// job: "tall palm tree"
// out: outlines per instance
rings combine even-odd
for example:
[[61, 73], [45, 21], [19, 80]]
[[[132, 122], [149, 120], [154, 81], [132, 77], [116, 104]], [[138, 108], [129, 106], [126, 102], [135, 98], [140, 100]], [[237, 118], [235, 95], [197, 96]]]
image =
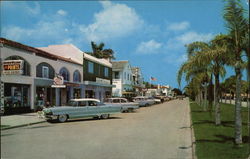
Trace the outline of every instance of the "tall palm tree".
[[204, 66], [208, 66], [209, 64], [214, 75], [215, 80], [214, 91], [215, 114], [215, 122], [216, 126], [221, 124], [220, 111], [220, 105], [219, 101], [220, 87], [219, 80], [220, 76], [224, 77], [225, 73], [224, 65], [226, 62], [225, 56], [226, 51], [225, 46], [226, 39], [225, 41], [226, 36], [222, 35], [217, 35], [215, 38], [208, 43], [202, 42], [195, 42], [188, 45], [188, 51], [189, 57], [191, 56], [195, 57], [195, 63], [200, 66], [198, 67]]
[[240, 3], [239, 3], [235, 0], [228, 0], [228, 2], [225, 6], [224, 10], [224, 14], [223, 16], [225, 20], [227, 28], [228, 28], [230, 40], [228, 44], [228, 47], [230, 51], [229, 56], [233, 58], [234, 60], [234, 64], [233, 66], [235, 70], [236, 78], [236, 91], [235, 112], [235, 143], [237, 146], [242, 144], [242, 129], [241, 108], [241, 95], [240, 97], [241, 89], [241, 77], [242, 65], [243, 61], [241, 57], [241, 56], [243, 52], [245, 36], [245, 29], [248, 24], [247, 25], [247, 20], [244, 16], [244, 10]]

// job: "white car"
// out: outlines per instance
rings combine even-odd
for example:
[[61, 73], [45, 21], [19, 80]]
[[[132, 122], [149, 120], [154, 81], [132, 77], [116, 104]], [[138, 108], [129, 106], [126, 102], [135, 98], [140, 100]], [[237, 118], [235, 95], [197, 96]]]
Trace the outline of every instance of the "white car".
[[134, 102], [130, 102], [125, 98], [106, 98], [104, 104], [105, 104], [117, 106], [121, 106], [122, 108], [122, 112], [133, 112], [134, 110], [139, 108], [139, 103]]
[[133, 100], [135, 102], [139, 103], [139, 106], [149, 106], [156, 103], [155, 102], [153, 99], [149, 99], [148, 97], [142, 96], [136, 96], [138, 97], [134, 97]]
[[153, 101], [157, 104], [161, 103], [161, 99], [159, 99], [152, 97], [148, 97], [148, 99], [150, 99], [155, 100]]

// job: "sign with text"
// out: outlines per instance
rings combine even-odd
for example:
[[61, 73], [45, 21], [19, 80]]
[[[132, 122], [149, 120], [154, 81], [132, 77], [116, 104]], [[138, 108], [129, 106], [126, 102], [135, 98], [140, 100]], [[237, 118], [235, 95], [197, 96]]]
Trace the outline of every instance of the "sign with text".
[[2, 64], [3, 66], [3, 74], [10, 75], [19, 75], [23, 74], [23, 65], [24, 61], [22, 60], [5, 60], [5, 62], [4, 60]]
[[64, 88], [67, 86], [65, 85], [64, 84], [64, 80], [63, 76], [57, 75], [58, 76], [54, 77], [53, 81], [54, 79], [54, 82], [52, 86], [54, 88]]
[[102, 84], [109, 84], [110, 86], [110, 80], [100, 78], [96, 78], [96, 82]]

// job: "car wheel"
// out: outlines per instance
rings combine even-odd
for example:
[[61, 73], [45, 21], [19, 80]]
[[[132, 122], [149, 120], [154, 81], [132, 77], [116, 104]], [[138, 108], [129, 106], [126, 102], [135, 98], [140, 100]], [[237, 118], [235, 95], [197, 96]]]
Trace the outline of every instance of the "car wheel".
[[133, 112], [135, 110], [133, 108], [129, 108], [128, 111], [129, 112]]
[[66, 114], [63, 114], [58, 116], [58, 121], [62, 123], [66, 121], [67, 121], [68, 118]]
[[150, 105], [148, 103], [144, 105], [147, 107]]
[[104, 119], [108, 119], [110, 115], [108, 114], [104, 114], [100, 116], [102, 117], [100, 118]]

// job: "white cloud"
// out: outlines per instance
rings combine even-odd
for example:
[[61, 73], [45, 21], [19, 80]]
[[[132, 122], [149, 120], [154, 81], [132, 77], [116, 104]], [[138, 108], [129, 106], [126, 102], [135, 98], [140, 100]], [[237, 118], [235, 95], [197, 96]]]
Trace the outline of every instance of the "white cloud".
[[169, 30], [176, 31], [180, 31], [188, 29], [190, 27], [190, 23], [186, 21], [182, 21], [184, 22], [176, 23], [172, 23], [168, 25], [167, 29]]
[[212, 39], [214, 35], [210, 33], [206, 34], [199, 33], [191, 31], [186, 33], [185, 33], [177, 37], [176, 36], [176, 40], [182, 42], [180, 43], [186, 44], [196, 41], [202, 41], [206, 42]]
[[174, 50], [179, 49], [184, 47], [184, 45], [197, 41], [202, 41], [207, 42], [213, 38], [215, 36], [211, 33], [199, 33], [192, 31], [190, 31], [182, 34], [169, 39], [167, 42], [167, 49], [172, 50]]
[[127, 6], [127, 5], [123, 4], [113, 3], [109, 1], [101, 1], [100, 3], [102, 4], [103, 10], [95, 14], [94, 15], [94, 21], [93, 23], [86, 26], [84, 25], [80, 26], [80, 30], [86, 37], [89, 41], [101, 41], [106, 39], [110, 39], [120, 37], [126, 36], [130, 34], [139, 28], [143, 25], [143, 20], [139, 17], [134, 9]]
[[136, 51], [137, 53], [146, 54], [150, 54], [159, 53], [160, 50], [162, 46], [162, 43], [156, 42], [155, 40], [151, 40], [146, 42], [141, 42], [137, 47]]
[[6, 8], [8, 9], [27, 13], [28, 14], [31, 16], [37, 16], [35, 15], [40, 14], [40, 4], [37, 2], [31, 2], [28, 4], [27, 2], [19, 1], [4, 1], [0, 3], [2, 4], [1, 8]]
[[68, 15], [67, 14], [67, 12], [63, 10], [62, 11], [61, 9], [57, 11], [57, 15], [58, 14], [62, 16]]

